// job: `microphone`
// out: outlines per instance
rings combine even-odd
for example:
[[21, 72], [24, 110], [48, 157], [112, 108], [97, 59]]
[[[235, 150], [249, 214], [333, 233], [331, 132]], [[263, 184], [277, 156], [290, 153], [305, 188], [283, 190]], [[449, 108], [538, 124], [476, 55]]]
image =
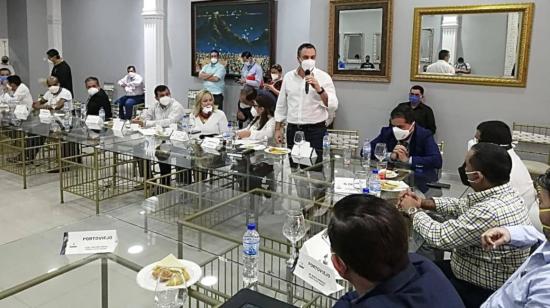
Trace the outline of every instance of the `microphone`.
[[[308, 94], [309, 92], [309, 84], [306, 80], [305, 87], [305, 93]], [[308, 69], [306, 69], [305, 72], [305, 76], [309, 76], [311, 73], [312, 72]]]

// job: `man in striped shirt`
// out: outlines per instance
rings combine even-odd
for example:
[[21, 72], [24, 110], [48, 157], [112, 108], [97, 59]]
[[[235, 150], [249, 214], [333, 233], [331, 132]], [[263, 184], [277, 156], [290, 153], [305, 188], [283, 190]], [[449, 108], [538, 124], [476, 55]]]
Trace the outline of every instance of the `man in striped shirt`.
[[[497, 289], [505, 282], [524, 261], [529, 253], [529, 248], [518, 249], [504, 246], [492, 251], [487, 251], [482, 248], [479, 239], [482, 233], [488, 229], [500, 226], [531, 225], [522, 197], [508, 185], [512, 163], [507, 151], [495, 144], [485, 143], [478, 143], [467, 154], [463, 171], [474, 191], [465, 198], [443, 198], [423, 199], [410, 192], [402, 193], [398, 206], [410, 214], [414, 230], [423, 237], [428, 245], [445, 250], [453, 250], [450, 262], [444, 261], [438, 264], [453, 284], [467, 307], [478, 307]], [[447, 220], [441, 223], [434, 220], [420, 209], [435, 211], [445, 216]]]

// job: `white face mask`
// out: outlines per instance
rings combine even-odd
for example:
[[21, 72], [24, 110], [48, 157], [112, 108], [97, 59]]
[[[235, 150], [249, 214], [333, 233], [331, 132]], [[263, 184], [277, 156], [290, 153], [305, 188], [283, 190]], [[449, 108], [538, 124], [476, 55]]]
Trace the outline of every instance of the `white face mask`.
[[271, 74], [272, 81], [273, 80], [278, 80], [279, 79], [279, 75], [277, 74]]
[[99, 89], [94, 87], [92, 87], [87, 90], [87, 91], [90, 96], [92, 96], [98, 93], [99, 91]]
[[472, 138], [474, 139], [469, 140], [467, 146], [468, 151], [470, 151], [470, 150], [474, 145], [478, 143], [478, 140], [476, 138]]
[[164, 97], [159, 98], [159, 102], [162, 106], [166, 106], [170, 104], [172, 100], [171, 97], [167, 96], [162, 96]]
[[136, 74], [135, 72], [130, 72], [129, 71], [128, 76], [133, 78], [134, 76], [135, 78]]
[[213, 106], [205, 106], [207, 107], [203, 107], [202, 110], [203, 113], [206, 114], [212, 113], [213, 109]]
[[409, 130], [405, 130], [398, 127], [394, 127], [392, 128], [393, 132], [394, 136], [395, 136], [396, 140], [400, 141], [405, 139], [409, 136], [410, 132]]
[[218, 62], [218, 58], [213, 58], [215, 57], [211, 58], [210, 62], [213, 64], [219, 63]]
[[259, 115], [255, 107], [252, 107], [250, 111], [251, 111], [252, 118], [253, 116], [254, 118], [258, 116], [259, 116]]
[[304, 60], [301, 62], [301, 66], [304, 71], [309, 70], [311, 72], [315, 67], [315, 60], [311, 59], [306, 59], [308, 60]]
[[48, 89], [50, 93], [54, 94], [58, 93], [59, 89], [60, 91], [60, 86], [50, 86]]

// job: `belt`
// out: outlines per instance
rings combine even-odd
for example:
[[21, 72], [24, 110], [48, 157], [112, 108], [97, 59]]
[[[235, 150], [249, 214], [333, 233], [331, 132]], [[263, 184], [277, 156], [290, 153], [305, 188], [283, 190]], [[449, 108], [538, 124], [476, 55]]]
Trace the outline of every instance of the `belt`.
[[322, 121], [322, 122], [311, 124], [298, 124], [288, 123], [288, 126], [290, 127], [299, 128], [297, 129], [306, 128], [326, 127], [325, 122], [326, 121]]

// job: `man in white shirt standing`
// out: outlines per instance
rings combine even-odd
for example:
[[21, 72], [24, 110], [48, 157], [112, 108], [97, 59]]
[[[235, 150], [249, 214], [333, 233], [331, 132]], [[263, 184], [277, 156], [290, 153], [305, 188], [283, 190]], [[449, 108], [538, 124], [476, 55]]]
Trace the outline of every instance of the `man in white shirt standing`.
[[125, 91], [126, 95], [119, 98], [115, 103], [119, 105], [119, 118], [121, 119], [130, 120], [133, 115], [133, 108], [135, 105], [144, 103], [144, 82], [142, 76], [136, 73], [136, 68], [132, 65], [127, 67], [127, 73], [118, 83]]
[[328, 118], [329, 114], [337, 109], [338, 105], [338, 100], [336, 96], [335, 88], [331, 78], [327, 73], [315, 67], [316, 51], [315, 47], [309, 43], [304, 43], [298, 47], [297, 58], [300, 64], [298, 68], [285, 74], [279, 96], [277, 102], [275, 113], [276, 126], [275, 131], [275, 139], [278, 143], [282, 143], [283, 139], [283, 130], [282, 125], [285, 120], [288, 124], [287, 133], [287, 145], [290, 149], [294, 144], [294, 136], [297, 131], [303, 131], [306, 139], [317, 152], [322, 152], [322, 141], [326, 131], [326, 127], [325, 123]]
[[12, 92], [9, 102], [13, 103], [17, 105], [22, 104], [26, 106], [29, 111], [31, 110], [33, 104], [33, 100], [29, 88], [22, 82], [20, 77], [16, 75], [11, 75], [13, 76], [8, 76], [7, 80], [8, 90]]
[[447, 50], [442, 50], [439, 52], [438, 59], [439, 59], [437, 62], [433, 63], [427, 67], [426, 72], [427, 73], [441, 74], [445, 74], [454, 75], [455, 73], [455, 68], [451, 65], [449, 64], [450, 56], [450, 52]]

